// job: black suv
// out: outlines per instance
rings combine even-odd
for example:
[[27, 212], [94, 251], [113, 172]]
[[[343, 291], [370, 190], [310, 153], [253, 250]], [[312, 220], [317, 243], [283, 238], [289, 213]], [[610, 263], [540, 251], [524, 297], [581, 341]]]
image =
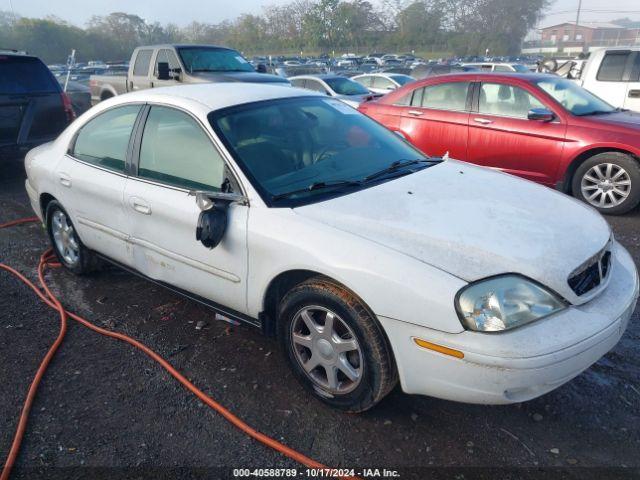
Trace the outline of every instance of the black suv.
[[12, 51], [0, 51], [0, 159], [20, 156], [33, 147], [55, 139], [75, 117], [69, 98], [63, 92], [58, 82], [44, 63], [36, 57]]

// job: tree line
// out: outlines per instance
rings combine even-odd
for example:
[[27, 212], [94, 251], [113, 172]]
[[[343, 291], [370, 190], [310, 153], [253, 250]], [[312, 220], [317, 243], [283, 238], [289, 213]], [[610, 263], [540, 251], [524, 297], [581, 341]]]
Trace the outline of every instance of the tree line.
[[261, 12], [244, 14], [233, 20], [213, 24], [194, 21], [185, 26], [147, 21], [139, 16], [122, 12], [115, 12], [105, 16], [93, 16], [82, 29], [57, 17], [36, 18], [16, 17], [7, 12], [0, 12], [0, 48], [13, 48], [29, 51], [50, 63], [64, 62], [71, 49], [76, 49], [78, 61], [97, 59], [108, 61], [127, 61], [134, 47], [145, 44], [168, 43], [195, 43], [225, 45], [238, 49], [246, 55], [297, 53], [303, 54], [385, 51], [426, 53], [431, 52], [449, 52], [459, 55], [483, 55], [487, 48], [495, 55], [518, 54], [524, 36], [537, 23], [550, 0], [382, 0], [375, 5], [367, 0], [292, 0], [289, 4], [266, 6]]

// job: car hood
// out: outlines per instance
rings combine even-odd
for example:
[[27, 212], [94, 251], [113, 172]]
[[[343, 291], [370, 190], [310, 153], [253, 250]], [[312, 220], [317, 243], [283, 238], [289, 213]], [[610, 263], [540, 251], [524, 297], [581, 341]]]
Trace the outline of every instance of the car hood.
[[640, 131], [640, 112], [628, 111], [621, 111], [608, 114], [588, 116], [580, 118], [587, 119], [589, 122], [601, 125], [606, 124], [614, 126], [622, 126], [634, 129], [635, 130]]
[[196, 73], [190, 74], [194, 79], [203, 83], [228, 82], [266, 83], [282, 83], [289, 84], [288, 80], [282, 77], [276, 75], [254, 72], [200, 72]]
[[566, 282], [571, 273], [606, 246], [611, 234], [607, 223], [594, 209], [551, 189], [509, 175], [457, 161], [449, 160], [427, 169], [351, 194], [294, 209], [296, 213], [340, 230], [348, 232], [414, 258], [469, 282], [503, 273], [519, 273], [546, 285], [574, 304], [583, 303], [587, 299], [577, 297]]

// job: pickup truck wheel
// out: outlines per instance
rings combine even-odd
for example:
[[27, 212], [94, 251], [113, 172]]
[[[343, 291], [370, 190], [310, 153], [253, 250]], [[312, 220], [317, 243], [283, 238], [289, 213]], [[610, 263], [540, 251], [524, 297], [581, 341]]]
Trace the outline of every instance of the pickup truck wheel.
[[99, 268], [100, 262], [96, 256], [81, 243], [71, 219], [63, 208], [57, 201], [53, 200], [47, 205], [46, 214], [46, 220], [47, 230], [55, 253], [61, 264], [74, 273], [80, 275], [92, 272]]
[[636, 207], [640, 201], [640, 166], [636, 160], [628, 155], [617, 152], [608, 152], [595, 155], [581, 164], [576, 171], [572, 181], [572, 192], [575, 197], [591, 205], [604, 214], [617, 215], [627, 213]]
[[333, 282], [322, 278], [314, 278], [295, 287], [284, 296], [279, 307], [279, 336], [282, 347], [297, 377], [303, 385], [322, 401], [334, 407], [350, 412], [362, 412], [372, 407], [391, 391], [397, 382], [397, 373], [391, 352], [382, 329], [367, 308], [354, 296]]

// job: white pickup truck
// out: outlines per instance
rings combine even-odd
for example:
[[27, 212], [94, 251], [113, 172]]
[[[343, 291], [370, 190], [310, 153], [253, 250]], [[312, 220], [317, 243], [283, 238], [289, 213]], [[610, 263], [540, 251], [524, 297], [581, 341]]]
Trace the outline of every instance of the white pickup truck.
[[640, 111], [640, 47], [620, 47], [616, 48], [608, 48], [592, 52], [582, 71], [579, 82], [583, 87], [601, 98], [616, 107], [637, 111]]

